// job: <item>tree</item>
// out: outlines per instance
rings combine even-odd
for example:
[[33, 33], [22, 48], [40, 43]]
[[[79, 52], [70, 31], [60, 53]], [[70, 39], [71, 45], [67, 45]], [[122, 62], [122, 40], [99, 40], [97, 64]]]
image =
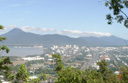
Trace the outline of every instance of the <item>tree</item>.
[[46, 74], [41, 73], [41, 76], [39, 77], [41, 81], [42, 79], [44, 82], [47, 78], [46, 79]]
[[20, 81], [19, 82], [19, 83], [23, 83], [28, 81], [29, 77], [30, 74], [28, 73], [25, 65], [21, 64], [16, 75], [16, 80]]
[[121, 70], [121, 82], [124, 83], [128, 83], [128, 67], [122, 67]]
[[[10, 50], [9, 49], [9, 48], [4, 45], [0, 46], [0, 51], [1, 51], [5, 50], [7, 54]], [[8, 38], [6, 38], [2, 36], [1, 35], [0, 40], [1, 42], [7, 39]], [[0, 24], [0, 29], [4, 30], [3, 29], [5, 28], [1, 25]]]
[[55, 66], [56, 66], [55, 71], [58, 72], [62, 70], [63, 68], [63, 64], [61, 59], [61, 55], [59, 54], [55, 54], [51, 56], [54, 58]]
[[39, 78], [35, 79], [34, 79], [27, 83], [41, 83]]
[[119, 80], [118, 80], [116, 75], [114, 75], [113, 71], [109, 70], [107, 66], [108, 66], [107, 62], [105, 60], [100, 60], [102, 61], [97, 63], [99, 66], [99, 68], [98, 72], [100, 72], [102, 76], [105, 83], [119, 83]]
[[106, 15], [106, 19], [108, 20], [108, 24], [112, 24], [113, 22], [113, 20], [117, 20], [117, 23], [122, 23], [123, 22], [125, 27], [128, 28], [128, 15], [123, 11], [127, 11], [128, 7], [128, 0], [105, 0], [105, 6], [109, 8], [111, 11], [112, 9], [113, 15], [110, 14]]
[[[57, 54], [53, 55], [53, 56], [55, 59], [54, 60], [56, 64], [54, 65], [56, 65], [57, 74], [58, 74], [58, 78], [55, 83], [104, 83], [103, 78], [101, 73], [96, 71], [96, 70], [91, 69], [83, 71], [80, 70], [76, 68], [74, 68], [70, 66], [66, 67], [67, 68], [61, 67], [60, 67], [59, 63], [63, 64], [61, 58], [61, 56], [59, 54], [55, 55]], [[61, 68], [59, 69], [57, 69], [57, 68]]]
[[80, 75], [83, 73], [81, 71], [75, 68], [71, 68], [70, 66], [68, 67], [67, 68], [62, 70], [59, 72], [58, 73], [58, 78], [56, 82], [57, 83], [81, 83], [82, 79], [81, 80]]
[[104, 83], [103, 77], [102, 77], [101, 73], [96, 71], [97, 70], [91, 69], [87, 69], [84, 71], [80, 70], [76, 68], [74, 68], [70, 66], [68, 66], [68, 67], [58, 72], [58, 80], [57, 78], [56, 83]]
[[[0, 56], [0, 71], [3, 76], [4, 74], [5, 80], [13, 80], [14, 78], [14, 77], [11, 72], [11, 67], [9, 66], [13, 63], [11, 62], [9, 57], [1, 57], [3, 51], [5, 50], [7, 54], [10, 50], [9, 49], [9, 48], [4, 45], [1, 45], [0, 48], [1, 53]], [[2, 36], [1, 35], [0, 40], [1, 42], [5, 40], [6, 40], [6, 38]], [[1, 25], [0, 24], [0, 29], [4, 30], [3, 29], [5, 28]]]
[[89, 68], [90, 69], [86, 69], [83, 73], [82, 83], [104, 83], [104, 81], [101, 73], [96, 71], [95, 69]]
[[[104, 60], [100, 60], [102, 61], [97, 63], [99, 66], [99, 70], [94, 69], [90, 68], [85, 70], [85, 71], [80, 70], [76, 68], [74, 68], [70, 66], [67, 67], [62, 69], [57, 72], [58, 76], [58, 78], [55, 83], [119, 83], [121, 82], [120, 79], [118, 79], [117, 75], [114, 74], [113, 71], [109, 70], [107, 66], [108, 66], [106, 61]], [[60, 55], [54, 55], [54, 57], [56, 57], [55, 61], [59, 64], [59, 62], [62, 62]], [[128, 81], [126, 80], [124, 83], [125, 83]], [[59, 66], [58, 64], [56, 67]], [[127, 79], [127, 77], [124, 78]], [[127, 73], [126, 75], [128, 75]]]

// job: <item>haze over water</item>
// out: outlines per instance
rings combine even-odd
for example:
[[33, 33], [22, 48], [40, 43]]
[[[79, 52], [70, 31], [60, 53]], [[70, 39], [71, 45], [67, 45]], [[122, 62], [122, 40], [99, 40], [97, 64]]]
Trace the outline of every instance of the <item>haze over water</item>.
[[9, 47], [10, 51], [8, 54], [4, 51], [2, 54], [2, 56], [17, 56], [22, 57], [30, 55], [39, 55], [43, 53], [43, 48], [34, 48], [30, 47], [32, 48], [25, 47], [27, 48], [23, 47], [19, 47], [9, 46], [8, 49]]

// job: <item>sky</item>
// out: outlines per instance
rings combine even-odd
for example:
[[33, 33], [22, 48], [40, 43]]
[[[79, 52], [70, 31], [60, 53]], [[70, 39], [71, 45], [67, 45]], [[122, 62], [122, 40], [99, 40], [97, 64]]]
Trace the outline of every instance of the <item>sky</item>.
[[102, 0], [0, 0], [0, 25], [2, 25], [6, 28], [0, 32], [2, 34], [14, 28], [19, 28], [23, 30], [23, 31], [36, 33], [37, 34], [43, 34], [41, 35], [48, 34], [58, 34], [65, 35], [73, 37], [86, 36], [99, 36], [97, 37], [114, 35], [116, 36], [119, 37], [126, 39], [128, 39], [128, 29], [124, 27], [124, 25], [123, 24], [119, 24], [115, 22], [111, 25], [108, 25], [107, 22], [106, 18], [106, 14], [113, 13], [104, 6], [104, 1]]

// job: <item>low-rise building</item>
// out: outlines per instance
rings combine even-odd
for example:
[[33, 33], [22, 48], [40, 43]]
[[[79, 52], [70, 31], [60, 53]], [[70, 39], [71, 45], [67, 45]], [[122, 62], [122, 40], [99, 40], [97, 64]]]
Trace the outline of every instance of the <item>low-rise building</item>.
[[44, 60], [44, 57], [37, 56], [35, 57], [29, 57], [21, 58], [26, 61], [27, 61], [40, 60]]

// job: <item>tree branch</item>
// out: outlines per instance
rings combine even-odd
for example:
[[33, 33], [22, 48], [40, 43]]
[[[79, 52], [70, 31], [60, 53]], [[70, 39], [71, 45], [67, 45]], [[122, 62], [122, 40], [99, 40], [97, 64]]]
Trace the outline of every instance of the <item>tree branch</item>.
[[125, 15], [128, 20], [128, 17], [120, 8], [120, 12]]

